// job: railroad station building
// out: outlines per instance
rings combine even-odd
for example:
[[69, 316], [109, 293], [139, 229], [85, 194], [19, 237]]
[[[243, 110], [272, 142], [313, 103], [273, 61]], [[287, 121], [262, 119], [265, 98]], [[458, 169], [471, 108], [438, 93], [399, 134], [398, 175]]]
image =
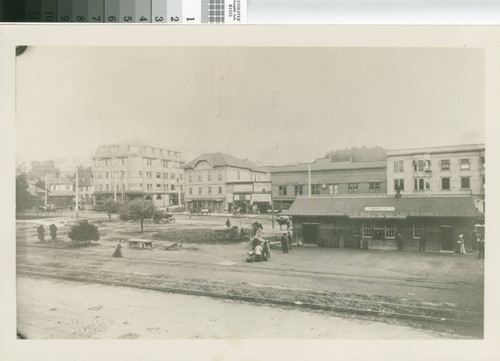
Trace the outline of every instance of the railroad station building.
[[466, 251], [472, 251], [476, 241], [473, 237], [473, 227], [480, 215], [474, 205], [473, 197], [469, 195], [427, 196], [395, 196], [382, 195], [378, 196], [351, 196], [298, 198], [286, 214], [292, 217], [294, 232], [294, 241], [300, 244], [308, 244], [329, 247], [342, 247], [396, 250], [396, 232], [400, 233], [404, 238], [403, 249], [410, 250], [418, 250], [420, 240], [425, 239], [427, 251], [451, 252], [456, 249], [458, 234], [464, 234]]
[[297, 197], [309, 195], [309, 166], [311, 170], [311, 196], [316, 197], [333, 197], [350, 194], [387, 194], [386, 167], [386, 161], [356, 162], [347, 161], [343, 162], [333, 162], [328, 158], [322, 158], [310, 163], [303, 163], [295, 165], [268, 167], [271, 174], [272, 184], [272, 193], [275, 210], [281, 211], [289, 209]]
[[95, 197], [97, 202], [110, 198], [119, 201], [133, 200], [137, 198], [150, 201], [159, 208], [181, 205], [183, 201], [183, 169], [184, 161], [180, 152], [136, 143], [121, 143], [119, 144], [101, 145], [92, 157], [94, 176], [93, 180]]
[[218, 152], [204, 154], [187, 163], [184, 167], [185, 175], [186, 200], [187, 208], [190, 212], [198, 213], [202, 212], [215, 213], [231, 212], [236, 209], [244, 213], [266, 213], [271, 207], [271, 182], [269, 173], [247, 160], [240, 159], [228, 154]]

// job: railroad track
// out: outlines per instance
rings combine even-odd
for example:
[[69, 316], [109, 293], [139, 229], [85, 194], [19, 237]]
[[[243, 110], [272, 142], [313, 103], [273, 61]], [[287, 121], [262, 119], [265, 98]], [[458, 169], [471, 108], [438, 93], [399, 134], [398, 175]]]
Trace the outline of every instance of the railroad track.
[[417, 302], [404, 301], [395, 297], [390, 297], [344, 294], [323, 291], [284, 289], [268, 286], [251, 286], [239, 283], [228, 284], [214, 281], [182, 280], [173, 279], [163, 275], [127, 273], [101, 270], [86, 272], [83, 276], [81, 270], [26, 264], [17, 264], [17, 275], [39, 278], [48, 278], [78, 282], [127, 287], [171, 293], [201, 296], [262, 304], [284, 306], [298, 309], [327, 311], [337, 315], [359, 315], [380, 319], [390, 320], [419, 327], [426, 327], [448, 333], [475, 336], [482, 333], [483, 317], [482, 313], [461, 309], [447, 305], [430, 306]]

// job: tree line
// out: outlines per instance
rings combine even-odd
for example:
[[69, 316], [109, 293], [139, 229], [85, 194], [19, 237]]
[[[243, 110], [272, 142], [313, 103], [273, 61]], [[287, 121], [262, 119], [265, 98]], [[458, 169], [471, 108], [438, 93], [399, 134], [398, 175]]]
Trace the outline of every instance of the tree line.
[[326, 153], [325, 158], [329, 158], [333, 162], [349, 161], [356, 162], [375, 161], [379, 161], [386, 160], [386, 150], [379, 146], [369, 147], [363, 146], [361, 147], [355, 147], [333, 150]]

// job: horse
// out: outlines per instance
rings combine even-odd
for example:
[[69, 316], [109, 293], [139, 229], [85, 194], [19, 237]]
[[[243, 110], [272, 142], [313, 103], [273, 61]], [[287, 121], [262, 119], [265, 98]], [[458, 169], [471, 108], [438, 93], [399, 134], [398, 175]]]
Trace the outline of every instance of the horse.
[[285, 225], [287, 226], [287, 230], [289, 230], [291, 225], [290, 219], [288, 218], [289, 219], [282, 217], [277, 217], [276, 220], [280, 227], [280, 230], [282, 230], [282, 226]]

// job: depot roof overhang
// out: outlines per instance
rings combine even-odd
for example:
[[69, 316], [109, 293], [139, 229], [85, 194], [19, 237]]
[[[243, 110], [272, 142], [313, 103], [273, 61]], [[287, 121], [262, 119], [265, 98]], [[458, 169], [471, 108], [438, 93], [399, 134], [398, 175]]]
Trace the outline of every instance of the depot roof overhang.
[[297, 198], [288, 211], [287, 215], [299, 217], [301, 216], [330, 217], [347, 217], [355, 219], [405, 219], [409, 217], [477, 217], [478, 213], [474, 205], [472, 198], [468, 196], [444, 197], [403, 197], [397, 198], [393, 196], [350, 196], [348, 197], [337, 197]]

